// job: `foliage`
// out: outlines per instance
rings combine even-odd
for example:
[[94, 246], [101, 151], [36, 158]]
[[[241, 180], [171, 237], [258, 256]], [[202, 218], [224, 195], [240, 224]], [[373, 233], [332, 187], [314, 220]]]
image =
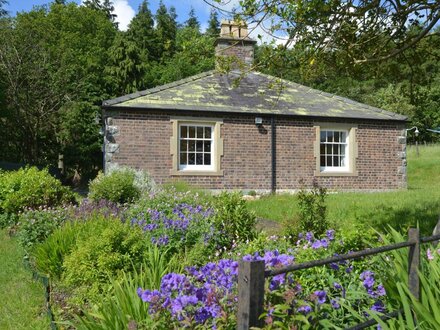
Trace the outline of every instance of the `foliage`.
[[102, 199], [108, 200], [112, 202], [121, 204], [133, 202], [140, 197], [140, 190], [134, 185], [135, 173], [127, 169], [122, 169], [113, 171], [107, 174], [99, 173], [97, 177], [89, 184], [89, 198], [95, 201], [98, 201]]
[[66, 220], [68, 215], [65, 208], [57, 209], [44, 209], [32, 210], [27, 211], [19, 215], [19, 227], [18, 231], [19, 243], [28, 251], [37, 243], [42, 242], [56, 229], [62, 225]]
[[256, 217], [253, 212], [248, 210], [246, 202], [240, 193], [232, 193], [222, 192], [216, 199], [214, 205], [215, 216], [214, 217], [214, 226], [220, 235], [216, 237], [217, 241], [220, 246], [230, 247], [235, 240], [245, 242], [243, 241], [255, 239], [256, 234], [255, 225], [256, 221]]
[[7, 213], [17, 213], [26, 209], [33, 209], [44, 206], [51, 207], [73, 202], [74, 196], [68, 187], [62, 186], [61, 182], [50, 175], [47, 169], [39, 170], [35, 167], [27, 167], [11, 172], [6, 172], [0, 175], [0, 211]]
[[137, 329], [149, 329], [158, 328], [158, 324], [153, 323], [149, 315], [148, 310], [144, 303], [140, 300], [136, 292], [137, 288], [148, 278], [143, 273], [141, 268], [141, 272], [127, 273], [123, 273], [120, 280], [113, 280], [111, 284], [113, 289], [106, 299], [102, 299], [98, 304], [94, 305], [92, 311], [84, 311], [84, 316], [77, 316], [78, 323], [75, 328], [80, 330], [119, 329], [130, 329], [134, 327]]
[[109, 280], [114, 276], [118, 275], [122, 271], [130, 271], [140, 266], [145, 254], [146, 243], [141, 230], [123, 223], [118, 219], [106, 218], [97, 218], [92, 222], [95, 229], [83, 236], [78, 237], [75, 246], [70, 254], [65, 257], [63, 265], [65, 269], [63, 276], [63, 282], [67, 285], [74, 288], [74, 300], [80, 303], [86, 300], [96, 300], [98, 296], [109, 288]]
[[[278, 37], [282, 36], [286, 40], [284, 50], [289, 45], [294, 43], [307, 46], [312, 56], [321, 53], [325, 54], [335, 50], [346, 54], [346, 63], [363, 63], [383, 61], [393, 57], [412, 47], [425, 38], [429, 39], [429, 32], [433, 32], [440, 17], [438, 13], [439, 7], [438, 2], [424, 1], [408, 2], [402, 3], [397, 0], [387, 0], [373, 5], [371, 2], [361, 2], [351, 1], [343, 2], [330, 0], [324, 1], [305, 1], [288, 2], [277, 0], [266, 1], [262, 7], [258, 0], [244, 0], [239, 3], [241, 8], [234, 8], [235, 16], [241, 20], [256, 22], [261, 25], [271, 22], [270, 28], [264, 29]], [[212, 0], [213, 3], [222, 3], [222, 0]]]
[[36, 269], [42, 274], [46, 275], [52, 280], [59, 280], [64, 270], [63, 265], [65, 257], [69, 255], [75, 244], [80, 230], [84, 230], [81, 225], [75, 223], [67, 222], [62, 227], [55, 230], [48, 236], [46, 240], [36, 245], [31, 252], [31, 259]]
[[327, 193], [325, 188], [314, 185], [312, 189], [308, 191], [303, 188], [297, 193], [299, 212], [299, 222], [300, 230], [306, 232], [310, 231], [320, 235], [324, 233], [329, 227], [326, 214], [327, 208], [325, 201]]
[[100, 146], [99, 127], [95, 121], [99, 108], [95, 106], [100, 104], [106, 93], [105, 81], [102, 73], [108, 59], [106, 54], [115, 33], [115, 28], [108, 20], [104, 13], [71, 3], [65, 5], [57, 4], [37, 8], [27, 13], [23, 12], [7, 21], [3, 21], [0, 36], [1, 43], [6, 46], [0, 49], [0, 75], [5, 79], [4, 93], [5, 103], [4, 119], [1, 123], [1, 128], [8, 142], [0, 147], [5, 159], [35, 164], [55, 165], [60, 154], [65, 154], [65, 163], [68, 174], [73, 175], [74, 171], [81, 173], [96, 171], [95, 167], [101, 163], [101, 159], [93, 156], [99, 154]]

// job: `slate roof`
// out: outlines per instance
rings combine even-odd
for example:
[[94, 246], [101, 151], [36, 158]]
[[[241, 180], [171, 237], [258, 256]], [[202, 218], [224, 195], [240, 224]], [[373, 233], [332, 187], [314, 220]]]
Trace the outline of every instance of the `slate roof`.
[[270, 114], [319, 117], [403, 121], [407, 120], [407, 117], [370, 106], [345, 98], [313, 89], [305, 86], [253, 71], [245, 74], [235, 71], [224, 74], [214, 71], [210, 71], [197, 75], [168, 84], [102, 102], [104, 109], [120, 108], [145, 109], [161, 109], [187, 111], [262, 114]]

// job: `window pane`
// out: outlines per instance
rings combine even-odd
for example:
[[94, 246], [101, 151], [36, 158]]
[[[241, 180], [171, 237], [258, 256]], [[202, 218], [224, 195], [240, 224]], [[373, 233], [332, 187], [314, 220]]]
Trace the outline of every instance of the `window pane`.
[[341, 165], [342, 167], [346, 166], [346, 161], [345, 157], [341, 157]]
[[211, 141], [204, 141], [204, 152], [211, 152]]
[[338, 167], [340, 166], [339, 161], [340, 157], [338, 156], [333, 156], [333, 166]]
[[334, 135], [334, 142], [340, 142], [340, 136], [341, 132], [335, 132]]
[[205, 133], [205, 137], [206, 139], [210, 139], [211, 137], [211, 127], [205, 127], [204, 129]]
[[191, 165], [195, 165], [195, 153], [189, 153], [188, 156], [188, 164]]
[[181, 133], [180, 137], [183, 138], [187, 138], [188, 131], [188, 127], [186, 126], [181, 126]]
[[326, 131], [321, 131], [320, 134], [320, 141], [322, 142], [326, 142]]
[[328, 144], [326, 146], [326, 154], [328, 155], [332, 154], [332, 145]]
[[203, 127], [197, 127], [196, 130], [197, 134], [197, 138], [200, 139], [204, 138], [203, 137]]
[[197, 141], [196, 146], [196, 151], [199, 152], [203, 152], [203, 141]]
[[187, 153], [180, 153], [180, 165], [187, 165]]
[[341, 155], [345, 155], [345, 153], [346, 145], [340, 145], [340, 153]]
[[196, 165], [203, 165], [203, 153], [197, 153], [196, 156]]
[[189, 129], [189, 138], [195, 138], [195, 128], [194, 126], [190, 126]]
[[188, 151], [192, 152], [196, 151], [195, 150], [196, 141], [188, 141]]
[[320, 153], [321, 155], [325, 154], [325, 146], [326, 145], [322, 144], [320, 146]]
[[338, 155], [339, 153], [339, 146], [338, 144], [334, 144], [333, 147], [333, 155]]
[[204, 165], [211, 165], [211, 154], [209, 153], [205, 153], [204, 156]]
[[332, 163], [332, 156], [326, 156], [327, 163], [326, 166], [333, 166]]
[[186, 152], [187, 150], [188, 141], [186, 140], [181, 140], [180, 143], [180, 151], [182, 152]]
[[347, 141], [346, 142], [347, 138], [347, 132], [341, 132], [341, 142], [342, 142], [346, 143]]
[[325, 156], [321, 156], [320, 159], [320, 166], [325, 167], [326, 166], [325, 161]]
[[329, 142], [333, 142], [333, 138], [334, 132], [332, 131], [327, 131], [327, 141]]

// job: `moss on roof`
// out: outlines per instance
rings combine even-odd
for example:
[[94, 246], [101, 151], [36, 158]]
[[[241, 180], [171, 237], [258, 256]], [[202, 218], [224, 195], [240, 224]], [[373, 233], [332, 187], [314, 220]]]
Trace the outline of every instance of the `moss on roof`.
[[235, 71], [224, 74], [214, 71], [201, 74], [151, 89], [131, 94], [103, 102], [103, 107], [107, 109], [118, 107], [138, 109], [167, 109], [187, 111], [238, 113], [267, 114], [326, 117], [405, 121], [407, 117], [359, 103], [352, 100], [316, 90], [308, 87], [257, 72], [252, 72], [245, 74]]

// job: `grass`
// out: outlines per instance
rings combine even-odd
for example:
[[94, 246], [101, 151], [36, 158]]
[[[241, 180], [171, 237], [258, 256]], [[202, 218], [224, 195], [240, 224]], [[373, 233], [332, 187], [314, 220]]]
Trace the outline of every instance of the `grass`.
[[[440, 145], [420, 146], [420, 154], [418, 158], [413, 147], [408, 152], [408, 189], [399, 191], [378, 193], [347, 193], [329, 194], [327, 198], [328, 218], [336, 228], [354, 226], [359, 223], [370, 225], [379, 230], [390, 225], [401, 231], [405, 231], [410, 227], [419, 226], [423, 235], [431, 234], [440, 214]], [[249, 202], [249, 207], [254, 210], [258, 217], [274, 220], [278, 222], [287, 222], [293, 219], [298, 212], [297, 200], [295, 195], [280, 195], [263, 197], [259, 200]]]
[[5, 230], [0, 230], [0, 329], [49, 329], [49, 320], [46, 314], [45, 307], [45, 297], [43, 285], [33, 280], [31, 272], [24, 267], [23, 262], [24, 251], [18, 244], [16, 240], [8, 236]]

